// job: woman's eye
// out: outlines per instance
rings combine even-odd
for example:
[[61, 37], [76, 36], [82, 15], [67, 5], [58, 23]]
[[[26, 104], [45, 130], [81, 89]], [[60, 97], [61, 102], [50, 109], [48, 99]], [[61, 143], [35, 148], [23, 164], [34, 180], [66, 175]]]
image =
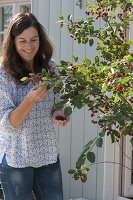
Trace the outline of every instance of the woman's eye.
[[32, 39], [32, 42], [38, 41], [36, 39]]
[[20, 41], [20, 43], [25, 43], [27, 41]]
[[37, 40], [38, 39], [33, 39], [29, 41], [23, 40], [18, 41], [23, 44], [36, 42]]

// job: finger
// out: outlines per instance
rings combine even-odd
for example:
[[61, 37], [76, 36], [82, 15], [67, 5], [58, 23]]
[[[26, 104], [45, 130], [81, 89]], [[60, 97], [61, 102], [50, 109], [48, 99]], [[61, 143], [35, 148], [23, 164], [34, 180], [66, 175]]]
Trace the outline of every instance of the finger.
[[64, 122], [63, 120], [62, 126], [65, 126], [67, 123], [66, 119]]
[[58, 120], [58, 125], [60, 126], [64, 126], [68, 123], [67, 122], [65, 119], [64, 121], [60, 120], [59, 122]]
[[48, 89], [47, 88], [46, 86], [39, 86], [37, 90], [35, 91], [38, 93], [40, 93]]
[[39, 95], [42, 99], [43, 98], [47, 96], [48, 92], [47, 89], [46, 91], [42, 91]]
[[45, 97], [46, 99], [46, 97], [48, 93], [49, 92], [45, 92], [41, 97], [42, 101]]
[[47, 88], [48, 87], [40, 86], [38, 89], [34, 90], [35, 93], [38, 97], [38, 95], [42, 95], [48, 91]]
[[34, 89], [33, 94], [36, 98], [38, 98], [36, 91]]
[[62, 121], [60, 120], [53, 119], [53, 121], [55, 124], [60, 125]]

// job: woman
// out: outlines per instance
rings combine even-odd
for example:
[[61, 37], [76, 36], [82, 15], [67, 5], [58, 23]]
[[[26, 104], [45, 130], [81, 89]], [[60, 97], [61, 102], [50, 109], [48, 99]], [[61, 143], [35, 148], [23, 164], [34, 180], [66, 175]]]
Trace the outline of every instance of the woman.
[[57, 110], [53, 110], [54, 100], [55, 102], [55, 96], [52, 89], [47, 90], [47, 86], [41, 85], [37, 88], [33, 86], [31, 82], [25, 84], [21, 84], [21, 78], [28, 75], [30, 73], [39, 73], [43, 67], [48, 71], [56, 63], [51, 59], [53, 52], [53, 48], [49, 39], [44, 29], [33, 14], [29, 13], [18, 13], [12, 20], [9, 25], [3, 42], [2, 49], [0, 76], [0, 139], [1, 183], [5, 200], [32, 200], [32, 190], [36, 199], [37, 200], [63, 200], [62, 183], [58, 146], [55, 135], [55, 130], [53, 124], [53, 122], [60, 126], [64, 126], [68, 123], [68, 118], [64, 118], [64, 120], [57, 120], [56, 116], [64, 116], [63, 111]]

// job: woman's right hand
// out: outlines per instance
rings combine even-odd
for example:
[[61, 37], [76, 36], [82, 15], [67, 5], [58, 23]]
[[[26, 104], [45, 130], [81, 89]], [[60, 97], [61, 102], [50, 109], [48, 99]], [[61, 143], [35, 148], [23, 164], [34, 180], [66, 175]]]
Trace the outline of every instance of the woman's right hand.
[[48, 93], [47, 86], [42, 86], [42, 85], [37, 88], [32, 88], [26, 97], [20, 104], [18, 107], [11, 112], [10, 111], [9, 118], [10, 124], [15, 128], [17, 128], [22, 124], [25, 119], [25, 118], [31, 110], [35, 102], [41, 101], [46, 97]]
[[33, 103], [44, 100], [48, 93], [47, 86], [40, 85], [37, 89], [34, 87], [31, 89], [27, 96], [27, 97], [29, 100], [29, 101]]

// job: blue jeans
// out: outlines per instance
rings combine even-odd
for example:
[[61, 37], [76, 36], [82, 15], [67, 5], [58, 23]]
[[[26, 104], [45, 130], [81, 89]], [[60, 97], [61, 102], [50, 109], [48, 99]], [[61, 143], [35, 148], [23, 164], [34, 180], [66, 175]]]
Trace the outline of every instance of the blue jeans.
[[1, 176], [0, 174], [1, 179], [1, 183], [4, 195], [4, 200], [31, 200], [32, 198], [32, 193], [33, 191], [36, 200], [63, 200], [63, 199], [62, 178], [59, 157], [57, 161], [57, 162], [53, 164], [51, 164], [37, 168], [30, 167], [22, 168], [14, 168], [7, 165], [2, 165], [0, 166], [0, 170]]

